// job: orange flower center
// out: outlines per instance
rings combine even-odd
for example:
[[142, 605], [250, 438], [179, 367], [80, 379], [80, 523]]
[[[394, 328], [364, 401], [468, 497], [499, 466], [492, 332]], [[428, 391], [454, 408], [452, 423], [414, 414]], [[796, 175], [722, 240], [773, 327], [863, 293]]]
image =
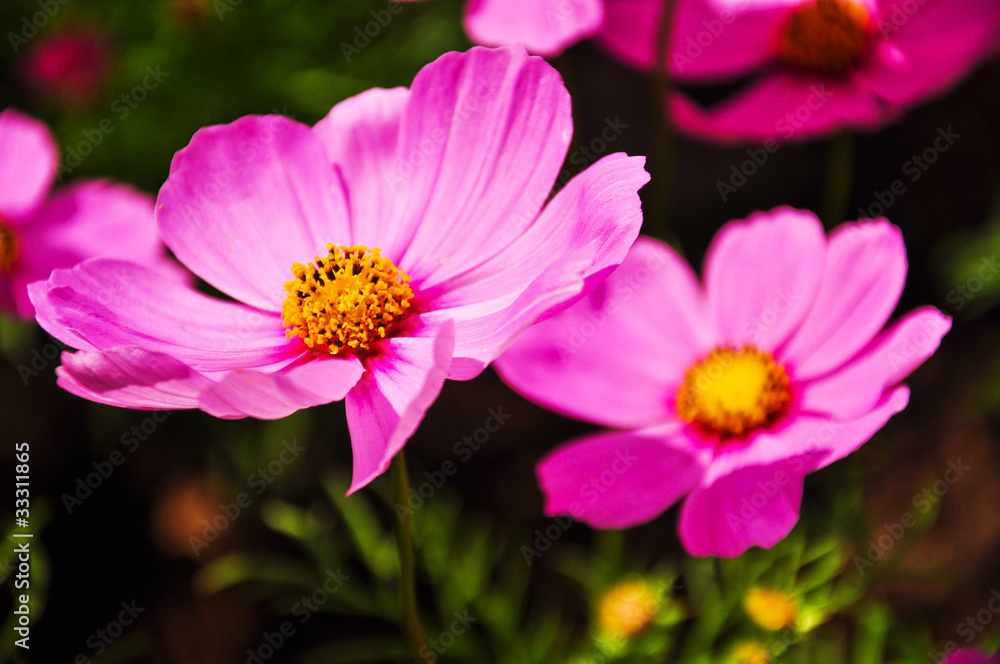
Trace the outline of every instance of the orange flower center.
[[856, 62], [864, 53], [868, 45], [870, 33], [871, 17], [869, 10], [858, 0], [814, 0], [795, 9], [788, 19], [780, 35], [779, 55], [788, 64], [806, 69], [828, 73], [842, 72]]
[[299, 336], [308, 347], [338, 356], [363, 353], [376, 341], [386, 337], [393, 324], [404, 315], [414, 294], [407, 284], [411, 279], [390, 260], [380, 256], [380, 249], [369, 250], [363, 246], [346, 247], [328, 244], [329, 255], [315, 258], [314, 263], [306, 265], [296, 263], [290, 268], [296, 279], [285, 283], [284, 288], [288, 293], [283, 305], [282, 318], [288, 338]]
[[737, 350], [726, 347], [717, 348], [688, 369], [676, 397], [677, 412], [686, 422], [700, 425], [707, 430], [725, 437], [740, 437], [755, 429], [769, 425], [778, 418], [792, 398], [789, 378], [783, 366], [776, 363], [772, 355], [749, 345]]
[[19, 255], [19, 243], [17, 237], [1, 217], [0, 219], [0, 271], [5, 272], [11, 271]]

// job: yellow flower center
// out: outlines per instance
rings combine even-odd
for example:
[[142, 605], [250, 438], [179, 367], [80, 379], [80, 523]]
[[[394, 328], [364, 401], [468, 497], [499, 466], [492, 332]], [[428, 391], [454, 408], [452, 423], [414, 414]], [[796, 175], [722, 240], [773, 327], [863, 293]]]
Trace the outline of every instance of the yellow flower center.
[[636, 634], [645, 628], [656, 615], [660, 602], [657, 595], [644, 580], [634, 578], [619, 582], [602, 598], [598, 610], [597, 621], [599, 626], [604, 633], [617, 636], [628, 637]]
[[364, 246], [345, 247], [328, 244], [329, 254], [307, 265], [296, 263], [290, 268], [296, 279], [285, 283], [284, 288], [288, 293], [283, 305], [282, 318], [288, 338], [299, 336], [309, 348], [339, 356], [364, 353], [376, 341], [386, 337], [393, 324], [401, 318], [410, 306], [414, 293], [407, 283], [411, 279], [390, 260], [381, 256], [378, 247], [370, 251]]
[[6, 223], [0, 217], [0, 271], [5, 272], [9, 272], [13, 267], [19, 255], [19, 243], [17, 237]]
[[677, 413], [687, 422], [700, 425], [709, 431], [725, 437], [740, 437], [757, 428], [769, 425], [780, 415], [792, 398], [789, 378], [783, 367], [776, 363], [772, 355], [749, 345], [737, 350], [726, 347], [717, 348], [688, 369], [676, 398]]
[[858, 0], [814, 0], [795, 9], [788, 19], [780, 35], [780, 56], [788, 64], [806, 69], [828, 73], [842, 72], [856, 62], [863, 54], [868, 46], [871, 29], [871, 16], [869, 10]]
[[767, 649], [761, 643], [750, 641], [743, 641], [734, 650], [730, 659], [730, 664], [769, 664], [771, 658]]
[[798, 605], [796, 599], [785, 591], [769, 588], [757, 587], [747, 592], [743, 599], [744, 607], [752, 620], [765, 629], [775, 631], [794, 623], [798, 612]]

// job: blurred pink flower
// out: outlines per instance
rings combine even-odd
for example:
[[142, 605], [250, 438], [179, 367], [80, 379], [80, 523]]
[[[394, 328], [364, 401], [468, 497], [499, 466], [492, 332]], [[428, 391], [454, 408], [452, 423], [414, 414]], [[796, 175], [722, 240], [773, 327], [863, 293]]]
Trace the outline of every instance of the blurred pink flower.
[[942, 664], [1000, 664], [1000, 654], [988, 656], [981, 651], [972, 649], [965, 649], [955, 653], [944, 660]]
[[564, 414], [619, 430], [589, 435], [560, 447], [539, 463], [537, 471], [549, 515], [568, 514], [597, 528], [624, 528], [647, 522], [685, 496], [678, 528], [685, 548], [694, 555], [738, 556], [752, 546], [771, 547], [787, 535], [798, 519], [804, 476], [852, 453], [907, 404], [909, 392], [900, 382], [934, 352], [952, 322], [935, 308], [921, 307], [881, 333], [902, 292], [907, 266], [901, 231], [884, 220], [844, 225], [827, 238], [814, 215], [787, 207], [728, 224], [718, 233], [706, 256], [703, 286], [684, 260], [662, 242], [641, 237], [619, 269], [582, 301], [560, 315], [531, 328], [495, 365], [503, 379], [522, 395]]
[[41, 96], [72, 108], [87, 107], [99, 98], [106, 87], [111, 58], [109, 46], [104, 36], [94, 29], [72, 28], [45, 39], [28, 50], [20, 64], [20, 73], [25, 82]]
[[31, 282], [47, 279], [53, 269], [70, 267], [88, 258], [104, 256], [137, 261], [168, 271], [170, 265], [158, 236], [153, 216], [153, 198], [125, 186], [98, 180], [79, 181], [49, 193], [57, 170], [58, 154], [49, 131], [43, 124], [12, 109], [0, 112], [0, 309], [28, 320], [35, 315], [26, 289]]
[[600, 30], [604, 17], [604, 0], [468, 0], [465, 7], [464, 23], [466, 31], [473, 42], [487, 46], [522, 45], [532, 53], [547, 57], [557, 55], [578, 41], [594, 35]]
[[[726, 142], [816, 137], [840, 129], [874, 129], [899, 116], [907, 108], [952, 87], [982, 61], [995, 53], [1000, 42], [1000, 2], [987, 0], [678, 0], [671, 38], [670, 63], [674, 78], [693, 83], [737, 81], [749, 77], [753, 79], [728, 99], [705, 110], [679, 92], [671, 98], [671, 109], [680, 128], [706, 138]], [[664, 0], [606, 0], [606, 19], [598, 41], [613, 54], [633, 65], [647, 70], [653, 66], [657, 27]]]
[[72, 393], [103, 403], [139, 409], [198, 408], [220, 418], [279, 418], [304, 408], [344, 399], [354, 454], [353, 492], [381, 474], [416, 429], [446, 379], [467, 380], [477, 375], [526, 328], [586, 293], [623, 260], [642, 223], [638, 189], [648, 181], [641, 156], [608, 155], [574, 178], [546, 204], [563, 163], [572, 133], [570, 98], [555, 69], [519, 48], [473, 50], [448, 54], [420, 70], [411, 88], [373, 89], [340, 103], [312, 129], [280, 116], [245, 117], [229, 125], [202, 128], [176, 157], [155, 206], [162, 240], [194, 273], [238, 302], [225, 302], [162, 279], [141, 265], [101, 259], [59, 272], [31, 289], [41, 325], [80, 352], [64, 355], [58, 383]]

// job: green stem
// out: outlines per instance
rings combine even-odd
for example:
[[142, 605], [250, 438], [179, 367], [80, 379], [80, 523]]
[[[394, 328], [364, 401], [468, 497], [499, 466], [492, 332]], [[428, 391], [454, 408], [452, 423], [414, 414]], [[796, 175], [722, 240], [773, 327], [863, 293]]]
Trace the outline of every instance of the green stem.
[[[396, 539], [399, 564], [399, 593], [404, 626], [409, 643], [417, 662], [430, 664], [433, 660], [422, 630], [417, 604], [412, 512], [405, 510], [396, 523]], [[408, 504], [410, 487], [404, 452], [400, 451], [392, 461], [391, 470], [395, 504]]]
[[666, 239], [667, 222], [673, 194], [675, 134], [669, 111], [669, 99], [672, 87], [668, 61], [675, 0], [666, 0], [663, 5], [657, 30], [653, 72], [652, 76], [653, 114], [655, 149], [653, 168], [655, 174], [650, 213], [646, 218], [646, 233]]
[[831, 140], [826, 183], [824, 195], [822, 219], [828, 230], [845, 221], [851, 196], [853, 151], [852, 136], [848, 131], [843, 131]]

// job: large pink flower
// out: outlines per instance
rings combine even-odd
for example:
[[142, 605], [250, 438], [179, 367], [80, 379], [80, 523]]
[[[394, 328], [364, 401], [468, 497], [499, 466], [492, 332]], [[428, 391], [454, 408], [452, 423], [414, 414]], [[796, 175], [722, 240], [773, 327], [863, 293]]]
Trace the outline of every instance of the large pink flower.
[[59, 272], [31, 290], [41, 325], [80, 352], [64, 355], [58, 382], [68, 391], [99, 402], [134, 408], [198, 408], [220, 418], [281, 418], [298, 409], [344, 399], [354, 452], [353, 491], [384, 471], [417, 426], [447, 378], [463, 380], [476, 376], [529, 325], [562, 309], [588, 291], [623, 260], [642, 223], [638, 190], [648, 179], [641, 157], [610, 154], [571, 180], [545, 205], [572, 138], [570, 99], [555, 69], [518, 47], [446, 54], [420, 71], [411, 88], [373, 89], [339, 104], [312, 129], [280, 116], [252, 117], [200, 130], [176, 157], [155, 206], [162, 239], [193, 272], [238, 302], [225, 302], [163, 280], [140, 265], [99, 259]]
[[978, 650], [970, 649], [965, 649], [955, 653], [944, 660], [942, 664], [1000, 664], [1000, 654], [989, 656]]
[[[671, 40], [670, 66], [676, 79], [696, 83], [753, 78], [730, 98], [705, 110], [680, 93], [671, 98], [672, 112], [680, 128], [711, 139], [725, 141], [809, 138], [842, 128], [873, 129], [895, 118], [908, 107], [953, 86], [978, 63], [995, 53], [1000, 39], [1000, 4], [994, 0], [678, 0]], [[651, 69], [656, 51], [656, 31], [664, 0], [607, 0], [606, 20], [598, 41], [612, 53], [639, 68]]]
[[48, 129], [41, 123], [12, 109], [0, 112], [0, 309], [29, 320], [35, 314], [26, 289], [31, 282], [47, 279], [54, 268], [69, 267], [88, 258], [103, 256], [139, 261], [165, 271], [171, 270], [154, 224], [152, 198], [128, 187], [95, 180], [83, 181], [49, 192], [58, 168], [58, 153]]
[[565, 414], [619, 430], [585, 436], [554, 451], [536, 469], [550, 515], [569, 514], [598, 528], [623, 528], [649, 521], [685, 496], [678, 529], [686, 549], [694, 555], [738, 556], [753, 545], [771, 547], [797, 523], [804, 476], [853, 452], [908, 403], [908, 389], [898, 383], [935, 351], [951, 320], [930, 306], [910, 313], [881, 333], [903, 289], [907, 266], [901, 233], [885, 220], [844, 225], [827, 238], [814, 214], [781, 207], [728, 225], [718, 233], [706, 257], [702, 286], [685, 261], [662, 242], [640, 237], [621, 267], [590, 295], [565, 312], [529, 330], [495, 365], [506, 382], [530, 399]]
[[548, 57], [557, 55], [576, 42], [594, 35], [600, 30], [604, 17], [604, 0], [468, 0], [465, 9], [464, 25], [471, 40], [476, 43], [489, 46], [522, 45], [532, 53]]

